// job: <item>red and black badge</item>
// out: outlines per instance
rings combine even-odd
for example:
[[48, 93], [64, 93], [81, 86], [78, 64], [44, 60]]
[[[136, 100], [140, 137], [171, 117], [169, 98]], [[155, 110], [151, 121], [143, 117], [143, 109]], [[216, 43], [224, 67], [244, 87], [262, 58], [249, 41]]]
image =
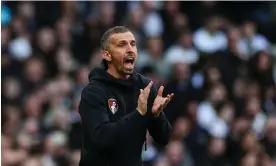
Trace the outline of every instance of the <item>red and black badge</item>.
[[114, 115], [116, 113], [118, 109], [118, 105], [116, 99], [111, 98], [111, 99], [108, 100], [108, 104], [109, 108]]

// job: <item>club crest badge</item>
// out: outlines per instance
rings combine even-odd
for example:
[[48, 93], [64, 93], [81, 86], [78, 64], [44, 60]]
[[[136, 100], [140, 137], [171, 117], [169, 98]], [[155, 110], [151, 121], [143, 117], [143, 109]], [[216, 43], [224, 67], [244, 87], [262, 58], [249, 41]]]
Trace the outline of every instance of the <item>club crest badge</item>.
[[111, 99], [108, 100], [108, 104], [109, 108], [114, 115], [117, 111], [118, 109], [118, 104], [116, 100], [116, 99], [111, 98]]

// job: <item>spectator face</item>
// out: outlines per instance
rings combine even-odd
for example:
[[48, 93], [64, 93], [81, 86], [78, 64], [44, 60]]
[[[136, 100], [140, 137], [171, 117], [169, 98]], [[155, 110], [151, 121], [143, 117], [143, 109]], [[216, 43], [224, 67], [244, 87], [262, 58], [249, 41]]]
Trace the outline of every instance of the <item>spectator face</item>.
[[269, 56], [266, 52], [262, 52], [259, 57], [259, 59], [257, 63], [257, 67], [259, 71], [266, 71], [270, 68], [271, 64], [271, 60]]
[[161, 56], [163, 49], [163, 44], [161, 39], [159, 38], [152, 38], [154, 39], [149, 39], [148, 42], [148, 49], [151, 54], [151, 55], [156, 56]]
[[212, 68], [208, 68], [207, 71], [207, 78], [208, 82], [212, 83], [216, 83], [219, 82], [220, 78], [221, 78], [221, 74], [219, 70], [220, 69], [218, 69], [215, 67], [210, 67]]
[[246, 110], [247, 114], [254, 117], [259, 113], [260, 109], [260, 100], [256, 97], [249, 97], [246, 104]]
[[179, 14], [175, 15], [173, 22], [174, 29], [178, 30], [182, 30], [188, 26], [188, 19], [186, 15], [181, 13], [182, 14]]
[[68, 113], [68, 110], [58, 109], [52, 114], [54, 114], [53, 116], [53, 120], [52, 125], [55, 129], [56, 128], [63, 130], [66, 130], [68, 128], [69, 124], [68, 117], [69, 117], [67, 111]]
[[241, 162], [241, 166], [257, 166], [257, 156], [256, 155], [252, 153], [249, 153], [243, 157]]
[[265, 94], [265, 98], [268, 99], [273, 99], [276, 95], [276, 93], [274, 91], [274, 86], [270, 86], [266, 88]]
[[12, 136], [16, 135], [19, 129], [20, 129], [21, 121], [20, 110], [18, 108], [14, 107], [7, 107], [4, 112], [5, 112], [5, 122], [3, 126], [2, 125], [3, 129], [2, 127], [4, 133], [8, 135]]
[[35, 13], [35, 9], [34, 6], [32, 2], [20, 2], [20, 4], [18, 6], [18, 11], [19, 15], [27, 19], [33, 18]]
[[[274, 114], [273, 116], [269, 118], [265, 127], [264, 132], [264, 146], [266, 151], [270, 156], [274, 156], [275, 158], [276, 152], [276, 118]], [[268, 166], [271, 163], [268, 161], [262, 161], [265, 162]], [[266, 160], [268, 160], [267, 158]]]
[[63, 12], [61, 15], [67, 16], [71, 18], [74, 18], [76, 14], [77, 4], [77, 2], [73, 1], [62, 1], [62, 10], [63, 8], [62, 12]]
[[235, 43], [240, 40], [241, 36], [240, 31], [239, 29], [234, 27], [233, 29], [232, 27], [228, 33], [228, 39], [231, 41], [235, 42]]
[[100, 6], [100, 10], [101, 20], [104, 24], [105, 25], [112, 25], [114, 20], [115, 12], [115, 8], [116, 10], [114, 2], [110, 2], [106, 1], [107, 2], [101, 2]]
[[10, 29], [6, 27], [1, 27], [1, 46], [6, 45], [7, 45], [10, 40]]
[[9, 54], [3, 53], [1, 55], [1, 68], [4, 69], [10, 67], [11, 63], [11, 56]]
[[23, 161], [25, 161], [28, 157], [28, 153], [26, 151], [22, 150], [11, 150], [9, 151], [4, 152], [6, 153], [2, 153], [1, 164], [2, 165], [10, 166], [11, 165], [21, 165]]
[[41, 29], [38, 33], [37, 41], [38, 45], [38, 46], [43, 52], [44, 53], [48, 53], [52, 51], [53, 51], [54, 48], [56, 43], [55, 34], [54, 30], [50, 28], [45, 28]]
[[39, 117], [41, 114], [41, 110], [42, 112], [41, 108], [41, 106], [42, 108], [41, 103], [42, 105], [41, 100], [38, 96], [39, 95], [33, 94], [29, 96], [28, 96], [25, 101], [24, 104], [25, 110], [25, 114], [29, 117]]
[[23, 164], [23, 166], [42, 166], [42, 163], [40, 159], [38, 158], [28, 158]]
[[1, 149], [3, 154], [3, 151], [11, 149], [12, 145], [12, 141], [11, 143], [12, 139], [11, 139], [7, 136], [2, 134], [1, 137]]
[[209, 148], [209, 153], [213, 156], [220, 156], [224, 154], [226, 149], [225, 140], [221, 139], [218, 139], [214, 138], [210, 141]]
[[253, 34], [254, 36], [256, 29], [256, 27], [254, 23], [252, 22], [245, 22], [243, 25], [242, 30], [243, 28], [243, 33], [246, 38], [248, 37], [252, 37]]
[[60, 88], [59, 90], [59, 85], [58, 81], [53, 81], [51, 82], [46, 85], [45, 84], [45, 89], [44, 89], [46, 96], [45, 94], [45, 99], [47, 100], [51, 100], [53, 98], [57, 98], [55, 97], [60, 96], [60, 91], [59, 93]]
[[55, 145], [53, 141], [51, 140], [49, 134], [48, 136], [44, 142], [44, 153], [51, 155], [54, 155], [55, 147]]
[[225, 104], [221, 109], [219, 112], [220, 112], [220, 117], [224, 120], [229, 124], [231, 124], [231, 123], [234, 119], [234, 112], [235, 114], [234, 106], [230, 104]]
[[133, 27], [136, 28], [137, 28], [141, 26], [143, 22], [144, 14], [141, 7], [139, 6], [138, 6], [134, 8], [130, 11], [130, 18], [129, 18], [131, 25], [135, 26]]
[[237, 28], [231, 28], [229, 32], [228, 33], [228, 38], [229, 48], [232, 50], [237, 50], [237, 47], [239, 43], [238, 43], [241, 38], [240, 30]]
[[221, 84], [219, 84], [215, 86], [211, 89], [210, 93], [210, 97], [211, 101], [215, 104], [220, 103], [226, 100], [227, 95], [225, 87]]
[[71, 50], [60, 48], [62, 49], [58, 50], [57, 55], [57, 62], [59, 69], [62, 73], [67, 73], [71, 71], [75, 68], [74, 61], [72, 57], [72, 55], [70, 51]]
[[70, 29], [71, 31], [71, 22], [69, 18], [64, 17], [59, 20], [58, 21], [56, 25], [57, 34], [59, 38], [59, 41], [62, 46], [68, 46], [68, 47], [70, 46], [71, 38]]
[[218, 2], [212, 1], [204, 1], [200, 3], [206, 8], [210, 8], [214, 7], [217, 3]]
[[154, 3], [156, 2], [152, 1], [143, 1], [142, 4], [142, 6], [145, 12], [148, 12], [156, 10], [155, 9], [155, 4]]
[[246, 82], [243, 80], [239, 78], [235, 80], [233, 88], [234, 93], [235, 97], [239, 98], [243, 98], [245, 96], [246, 92], [245, 89], [246, 91]]
[[234, 123], [232, 127], [232, 132], [235, 137], [239, 137], [245, 133], [245, 132], [249, 130], [251, 126], [251, 122], [248, 120], [244, 118], [241, 118], [237, 119]]
[[160, 159], [154, 163], [154, 166], [171, 166], [169, 162], [166, 158], [162, 158]]
[[180, 38], [180, 44], [185, 48], [191, 48], [193, 43], [192, 38], [193, 38], [191, 33], [189, 32], [185, 32], [184, 34], [183, 32]]
[[83, 86], [87, 84], [88, 82], [88, 75], [90, 71], [89, 68], [85, 67], [82, 67], [78, 72], [77, 77], [77, 82], [78, 84]]
[[178, 13], [179, 9], [179, 2], [175, 1], [166, 1], [164, 6], [168, 13], [173, 14], [174, 14]]
[[218, 31], [222, 23], [220, 17], [216, 16], [213, 16], [209, 18], [207, 25], [207, 27], [210, 32], [214, 32]]
[[181, 141], [188, 134], [190, 129], [190, 121], [188, 119], [184, 118], [178, 118], [175, 123], [173, 131], [173, 135], [174, 139], [179, 140]]
[[275, 145], [276, 145], [276, 117], [274, 116], [270, 118], [269, 118], [267, 123], [265, 129], [264, 133], [266, 138], [272, 143]]
[[42, 61], [38, 59], [34, 58], [30, 59], [29, 59], [26, 64], [25, 69], [25, 78], [29, 81], [33, 83], [36, 83], [42, 80], [44, 76], [45, 72], [44, 65]]
[[242, 146], [243, 150], [248, 151], [246, 152], [253, 151], [256, 149], [256, 148], [258, 144], [257, 140], [254, 134], [250, 132], [251, 133], [247, 133], [244, 137], [242, 142]]
[[92, 68], [93, 68], [100, 65], [102, 60], [102, 56], [100, 51], [98, 50], [94, 52], [93, 52], [90, 57], [90, 66], [92, 66]]
[[45, 154], [46, 153], [50, 155], [57, 156], [62, 156], [65, 152], [66, 154], [65, 147], [66, 143], [67, 145], [67, 135], [62, 132], [58, 131], [56, 132], [50, 133], [46, 139], [44, 143], [45, 150]]
[[256, 83], [252, 83], [248, 85], [247, 83], [247, 89], [246, 87], [247, 91], [245, 92], [247, 92], [247, 96], [251, 97], [250, 96], [256, 97], [260, 96], [260, 88], [258, 84]]
[[12, 100], [17, 99], [19, 96], [21, 92], [21, 85], [19, 81], [15, 78], [11, 77], [6, 77], [3, 81], [3, 94], [7, 99]]
[[30, 118], [26, 120], [24, 127], [24, 131], [29, 134], [32, 135], [36, 135], [39, 131], [39, 124], [38, 120], [33, 118]]
[[71, 29], [70, 25], [71, 23], [69, 18], [65, 17], [64, 17], [60, 19], [59, 19], [56, 25], [57, 33], [60, 35], [67, 33], [70, 33], [70, 27]]
[[32, 138], [26, 133], [21, 133], [17, 138], [17, 144], [19, 145], [20, 149], [22, 149], [27, 150], [27, 151], [31, 149], [32, 143]]
[[166, 150], [166, 155], [168, 158], [170, 164], [172, 165], [176, 165], [180, 164], [183, 160], [184, 154], [183, 144], [179, 141], [173, 141], [169, 143]]
[[16, 35], [17, 34], [18, 36], [22, 36], [25, 35], [26, 31], [27, 32], [26, 28], [26, 24], [23, 19], [19, 18], [20, 17], [16, 17], [13, 19], [12, 26], [12, 27]]
[[188, 64], [184, 63], [178, 63], [174, 64], [173, 68], [174, 78], [176, 78], [176, 80], [187, 80], [189, 78], [190, 74], [190, 68]]
[[195, 123], [197, 120], [197, 112], [199, 103], [196, 101], [192, 101], [188, 103], [188, 107], [189, 119], [193, 120], [191, 121]]

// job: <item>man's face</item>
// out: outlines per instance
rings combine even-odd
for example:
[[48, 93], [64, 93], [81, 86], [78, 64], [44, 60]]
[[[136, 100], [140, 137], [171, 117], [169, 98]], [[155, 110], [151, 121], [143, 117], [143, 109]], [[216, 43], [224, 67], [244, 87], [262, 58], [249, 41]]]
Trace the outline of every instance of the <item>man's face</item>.
[[255, 24], [252, 22], [246, 22], [245, 24], [244, 22], [243, 28], [243, 32], [246, 37], [250, 37], [255, 34], [256, 28]]
[[137, 50], [136, 41], [134, 35], [130, 32], [126, 32], [124, 33], [120, 33], [111, 35], [109, 39], [109, 47], [108, 51], [110, 58], [108, 61], [110, 62], [109, 68], [112, 70], [116, 70], [116, 72], [120, 75], [129, 75], [133, 73], [135, 65], [135, 62], [137, 54]]

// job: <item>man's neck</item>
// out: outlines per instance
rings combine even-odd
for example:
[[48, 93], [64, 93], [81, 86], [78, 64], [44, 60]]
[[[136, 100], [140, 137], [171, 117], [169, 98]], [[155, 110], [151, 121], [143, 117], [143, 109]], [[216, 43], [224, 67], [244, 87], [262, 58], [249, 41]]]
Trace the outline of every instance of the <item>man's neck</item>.
[[119, 73], [115, 70], [108, 68], [107, 70], [107, 74], [108, 73], [115, 78], [120, 79], [127, 79], [131, 76], [129, 75], [121, 74]]

